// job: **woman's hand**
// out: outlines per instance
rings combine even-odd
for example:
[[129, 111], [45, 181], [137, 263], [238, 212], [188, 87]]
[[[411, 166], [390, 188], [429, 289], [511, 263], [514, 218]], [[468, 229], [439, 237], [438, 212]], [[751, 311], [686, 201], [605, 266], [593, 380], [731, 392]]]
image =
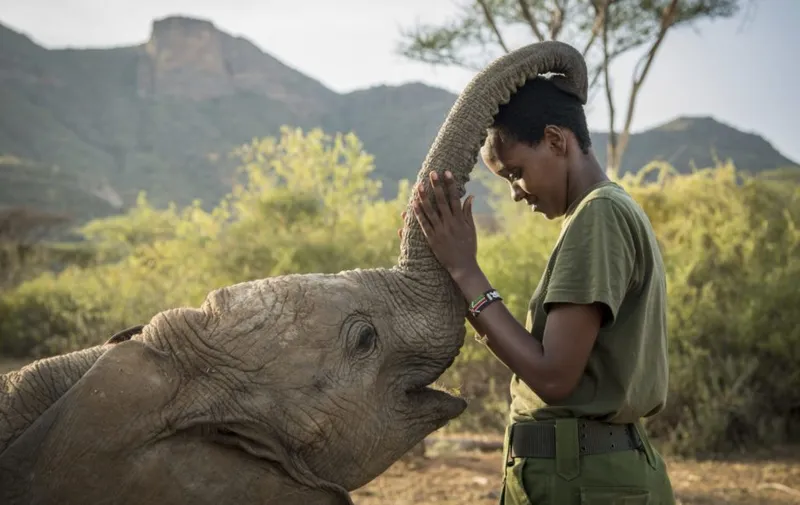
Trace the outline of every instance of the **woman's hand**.
[[455, 280], [478, 269], [477, 258], [477, 235], [472, 213], [473, 195], [468, 196], [462, 205], [456, 191], [456, 185], [451, 173], [446, 171], [443, 185], [435, 171], [429, 174], [435, 203], [429, 202], [427, 195], [420, 184], [418, 194], [412, 202], [413, 212], [435, 256]]

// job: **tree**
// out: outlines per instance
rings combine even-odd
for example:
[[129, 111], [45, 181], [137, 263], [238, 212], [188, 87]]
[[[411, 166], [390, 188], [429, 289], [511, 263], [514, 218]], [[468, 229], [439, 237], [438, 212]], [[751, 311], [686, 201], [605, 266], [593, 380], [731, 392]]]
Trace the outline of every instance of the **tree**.
[[0, 209], [0, 274], [0, 291], [19, 283], [27, 276], [33, 274], [34, 265], [42, 252], [41, 242], [55, 229], [62, 226], [70, 220], [67, 216], [27, 207], [11, 207]]
[[[364, 151], [360, 140], [354, 133], [330, 135], [318, 128], [303, 133], [302, 129], [283, 126], [279, 138], [269, 137], [257, 139], [233, 151], [232, 155], [241, 162], [240, 171], [247, 173], [247, 186], [236, 185], [232, 194], [237, 202], [238, 212], [251, 212], [250, 205], [254, 199], [259, 202], [260, 210], [274, 211], [290, 203], [292, 199], [303, 198], [305, 207], [293, 203], [295, 212], [313, 214], [315, 204], [324, 209], [325, 226], [334, 227], [342, 214], [372, 203], [380, 193], [381, 183], [368, 177], [374, 170], [374, 157]], [[281, 204], [275, 191], [278, 187], [290, 191], [281, 197], [286, 201]], [[260, 202], [265, 195], [269, 195], [270, 202]]]
[[[592, 96], [602, 82], [609, 113], [609, 138], [607, 169], [611, 177], [616, 179], [628, 141], [638, 95], [668, 32], [677, 26], [689, 25], [704, 19], [730, 18], [739, 12], [742, 0], [464, 0], [456, 17], [441, 25], [420, 24], [402, 31], [398, 52], [409, 59], [436, 65], [457, 66], [476, 71], [498, 56], [532, 41], [559, 40], [569, 43], [580, 50], [587, 62], [590, 92]], [[618, 110], [613, 99], [610, 67], [617, 58], [628, 52], [642, 47], [646, 48], [635, 68], [622, 128], [618, 133], [615, 122]]]

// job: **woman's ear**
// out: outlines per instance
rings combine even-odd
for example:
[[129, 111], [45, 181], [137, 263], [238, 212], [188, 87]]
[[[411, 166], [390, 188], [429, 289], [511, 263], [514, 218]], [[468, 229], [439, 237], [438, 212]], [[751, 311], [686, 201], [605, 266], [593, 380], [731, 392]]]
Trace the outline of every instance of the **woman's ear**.
[[567, 140], [566, 133], [563, 129], [556, 126], [550, 125], [545, 127], [544, 138], [552, 152], [557, 156], [564, 157], [567, 155]]

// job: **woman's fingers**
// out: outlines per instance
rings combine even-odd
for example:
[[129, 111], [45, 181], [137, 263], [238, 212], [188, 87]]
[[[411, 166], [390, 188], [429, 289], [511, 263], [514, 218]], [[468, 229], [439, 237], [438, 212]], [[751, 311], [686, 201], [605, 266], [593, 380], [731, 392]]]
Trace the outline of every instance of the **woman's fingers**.
[[[437, 173], [432, 171], [429, 176], [431, 187], [429, 191], [434, 195], [432, 203], [428, 193], [421, 183], [416, 187], [417, 191], [412, 203], [412, 210], [426, 237], [430, 237], [444, 222], [453, 217], [466, 219], [471, 222], [472, 218], [472, 196], [468, 197], [462, 205], [458, 194], [456, 182], [451, 172], [445, 171], [443, 182]], [[398, 230], [398, 237], [403, 238], [403, 228]], [[403, 211], [401, 215], [404, 221], [407, 215], [407, 211]]]
[[430, 202], [427, 193], [420, 183], [418, 190], [418, 198], [414, 205], [419, 207], [423, 214], [427, 219], [432, 230], [438, 228], [441, 223], [440, 215]]
[[425, 237], [429, 240], [433, 235], [433, 228], [429, 219], [426, 214], [420, 201], [415, 201], [413, 205], [413, 210], [416, 218], [422, 230]]
[[450, 171], [445, 171], [445, 184], [449, 208], [454, 216], [460, 218], [462, 217], [462, 208], [457, 188], [456, 182]]
[[449, 200], [444, 190], [439, 176], [436, 172], [432, 171], [429, 176], [436, 207], [441, 218], [445, 219], [453, 214], [450, 208]]

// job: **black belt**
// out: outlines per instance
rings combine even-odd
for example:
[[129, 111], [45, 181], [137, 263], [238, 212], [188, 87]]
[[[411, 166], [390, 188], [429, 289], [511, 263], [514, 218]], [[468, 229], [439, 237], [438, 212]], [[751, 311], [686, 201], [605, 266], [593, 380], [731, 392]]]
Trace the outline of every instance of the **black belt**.
[[[642, 449], [644, 445], [633, 424], [614, 424], [588, 420], [578, 420], [578, 445], [580, 455], [590, 455], [621, 451]], [[554, 422], [531, 422], [529, 423], [515, 423], [512, 427], [510, 446], [511, 456], [516, 457], [539, 458], [556, 458], [556, 427]]]

